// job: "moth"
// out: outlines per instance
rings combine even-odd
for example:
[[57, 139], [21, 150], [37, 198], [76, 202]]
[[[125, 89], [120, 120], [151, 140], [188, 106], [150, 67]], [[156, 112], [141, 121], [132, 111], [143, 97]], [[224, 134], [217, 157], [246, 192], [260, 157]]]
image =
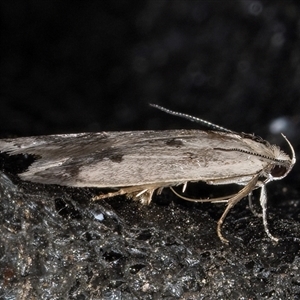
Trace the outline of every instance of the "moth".
[[[291, 156], [281, 151], [279, 147], [271, 144], [259, 137], [252, 134], [238, 133], [189, 115], [169, 110], [160, 106], [152, 104], [152, 106], [167, 113], [200, 123], [208, 127], [208, 131], [196, 130], [136, 131], [63, 134], [7, 139], [0, 140], [0, 152], [5, 152], [11, 155], [22, 154], [33, 155], [36, 159], [28, 169], [18, 176], [23, 180], [45, 184], [55, 184], [64, 186], [110, 188], [111, 192], [96, 196], [93, 200], [98, 200], [123, 195], [146, 204], [150, 203], [154, 192], [160, 193], [164, 187], [169, 187], [178, 196], [189, 201], [218, 203], [225, 202], [227, 206], [217, 224], [217, 233], [222, 242], [228, 243], [221, 233], [221, 227], [230, 209], [244, 197], [251, 194], [253, 190], [261, 188], [260, 199], [264, 229], [271, 240], [279, 241], [269, 232], [266, 215], [267, 207], [266, 184], [271, 181], [283, 179], [292, 169], [296, 161], [294, 149], [288, 139], [282, 134], [291, 149]], [[174, 190], [173, 186], [183, 185], [182, 193], [184, 193], [188, 182], [198, 182], [200, 181], [213, 185], [236, 184], [242, 186], [238, 193], [219, 198], [203, 199], [193, 199], [185, 197]]]

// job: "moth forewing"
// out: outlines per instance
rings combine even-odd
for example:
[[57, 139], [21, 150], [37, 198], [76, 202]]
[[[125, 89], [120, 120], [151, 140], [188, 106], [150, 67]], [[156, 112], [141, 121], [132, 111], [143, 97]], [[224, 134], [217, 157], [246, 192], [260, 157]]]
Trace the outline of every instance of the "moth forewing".
[[191, 116], [179, 113], [154, 105], [165, 112], [183, 117], [206, 125], [213, 129], [213, 131], [189, 130], [144, 131], [85, 133], [42, 136], [0, 140], [0, 152], [6, 152], [11, 155], [22, 154], [33, 155], [37, 160], [24, 172], [19, 175], [21, 179], [44, 184], [54, 184], [78, 187], [87, 187], [110, 188], [112, 192], [97, 196], [93, 200], [108, 198], [120, 195], [126, 195], [145, 204], [149, 204], [155, 191], [159, 192], [165, 187], [170, 187], [182, 184], [184, 191], [188, 182], [196, 182], [201, 181], [211, 185], [224, 184], [238, 184], [244, 186], [237, 194], [216, 199], [195, 200], [184, 197], [184, 199], [201, 202], [209, 201], [214, 202], [226, 202], [227, 206], [218, 223], [217, 230], [218, 235], [223, 242], [228, 242], [221, 234], [221, 226], [230, 209], [239, 201], [257, 188], [262, 188], [260, 201], [263, 211], [263, 220], [266, 232], [271, 239], [277, 240], [268, 232], [266, 214], [266, 201], [265, 184], [273, 180], [277, 180], [286, 176], [292, 168], [296, 160], [293, 148], [289, 141], [284, 137], [292, 150], [292, 159], [276, 146], [272, 145], [256, 136], [242, 133], [240, 134]]

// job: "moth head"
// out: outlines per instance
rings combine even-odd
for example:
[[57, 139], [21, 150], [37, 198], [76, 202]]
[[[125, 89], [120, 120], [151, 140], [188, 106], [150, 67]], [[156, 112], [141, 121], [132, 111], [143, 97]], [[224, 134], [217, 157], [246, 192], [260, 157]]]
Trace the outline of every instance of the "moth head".
[[278, 148], [274, 149], [275, 159], [275, 160], [270, 171], [270, 177], [272, 177], [268, 180], [279, 180], [285, 177], [290, 172], [294, 165], [296, 161], [295, 153], [293, 148], [291, 144], [284, 134], [282, 134], [283, 138], [285, 139], [289, 146], [291, 150], [291, 157], [289, 156]]

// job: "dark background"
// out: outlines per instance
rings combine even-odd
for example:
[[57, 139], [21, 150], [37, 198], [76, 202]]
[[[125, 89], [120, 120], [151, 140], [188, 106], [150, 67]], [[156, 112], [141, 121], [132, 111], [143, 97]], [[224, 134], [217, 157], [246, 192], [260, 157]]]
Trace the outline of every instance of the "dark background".
[[[236, 131], [253, 132], [289, 151], [279, 133], [284, 131], [299, 154], [300, 72], [300, 4], [296, 1], [153, 1], [1, 1], [0, 86], [0, 137], [6, 137], [92, 131], [198, 128], [196, 124], [165, 114], [150, 107], [147, 103], [157, 103], [171, 109], [195, 115]], [[92, 192], [40, 186], [20, 182], [13, 176], [14, 185], [2, 176], [1, 233], [1, 298], [6, 299], [13, 295], [43, 299], [122, 299], [149, 299], [172, 298], [185, 299], [246, 298], [259, 299], [287, 298], [300, 299], [299, 254], [299, 169], [297, 165], [284, 181], [268, 184], [271, 231], [283, 241], [274, 246], [265, 235], [260, 220], [246, 210], [246, 200], [226, 219], [227, 229], [224, 233], [232, 242], [229, 246], [223, 246], [215, 235], [215, 223], [222, 212], [224, 206], [186, 205], [166, 193], [161, 197], [171, 199], [167, 204], [160, 198], [146, 208], [122, 198], [105, 202], [104, 206], [89, 202]], [[105, 212], [105, 229], [93, 220], [95, 209]], [[15, 193], [16, 186], [24, 189], [26, 194]], [[57, 231], [62, 236], [58, 247]], [[133, 248], [142, 252], [137, 255]]]

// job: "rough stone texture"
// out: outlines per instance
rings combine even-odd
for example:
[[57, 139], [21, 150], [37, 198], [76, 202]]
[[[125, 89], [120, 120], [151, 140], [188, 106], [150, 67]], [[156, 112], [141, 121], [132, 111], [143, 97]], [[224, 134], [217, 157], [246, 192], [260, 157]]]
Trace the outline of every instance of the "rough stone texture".
[[[0, 78], [1, 89], [0, 130], [1, 137], [89, 131], [186, 128], [197, 128], [196, 124], [166, 115], [147, 106], [149, 102], [198, 116], [237, 131], [254, 132], [286, 148], [282, 137], [271, 132], [271, 124], [280, 124], [298, 153], [299, 145], [300, 42], [299, 33], [300, 4], [296, 1], [230, 1], [226, 2], [206, 1], [88, 1], [84, 2], [64, 1], [5, 1], [0, 4], [1, 19]], [[275, 246], [265, 235], [261, 219], [252, 215], [245, 200], [235, 207], [226, 220], [222, 233], [231, 241], [228, 246], [222, 244], [215, 233], [216, 223], [225, 205], [192, 204], [181, 201], [166, 190], [147, 207], [121, 197], [96, 204], [89, 199], [99, 191], [38, 185], [22, 182], [14, 175], [29, 162], [24, 156], [10, 159], [2, 155], [0, 184], [0, 299], [300, 299], [300, 275], [299, 240], [300, 236], [299, 169], [297, 165], [285, 180], [268, 184], [268, 213], [271, 232], [282, 240]], [[191, 185], [188, 193], [203, 196], [203, 185]], [[232, 192], [226, 187], [221, 187], [220, 194]]]

